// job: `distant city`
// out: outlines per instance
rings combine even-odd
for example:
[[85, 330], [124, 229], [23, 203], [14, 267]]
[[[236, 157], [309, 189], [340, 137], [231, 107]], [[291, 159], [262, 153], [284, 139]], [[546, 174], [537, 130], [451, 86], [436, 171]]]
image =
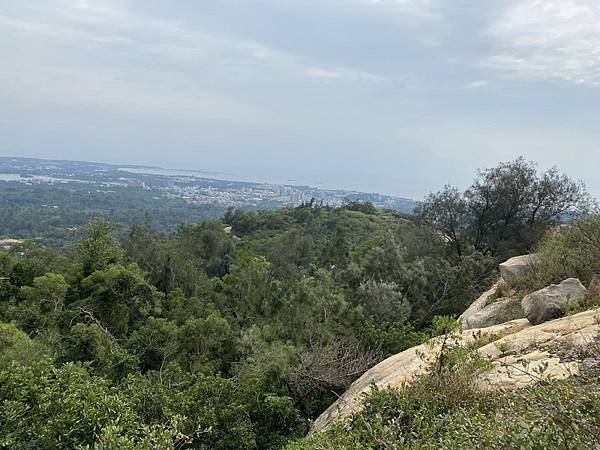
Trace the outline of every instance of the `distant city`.
[[330, 190], [307, 186], [258, 183], [221, 180], [197, 176], [193, 174], [181, 174], [155, 167], [74, 161], [49, 160], [14, 157], [0, 157], [0, 181], [33, 184], [81, 183], [90, 184], [103, 189], [112, 189], [126, 187], [135, 187], [156, 192], [157, 196], [174, 199], [181, 199], [193, 205], [213, 205], [225, 207], [249, 208], [295, 206], [312, 200], [330, 206], [339, 206], [348, 201], [369, 201], [377, 207], [409, 212], [415, 207], [414, 200], [373, 193], [339, 190]]

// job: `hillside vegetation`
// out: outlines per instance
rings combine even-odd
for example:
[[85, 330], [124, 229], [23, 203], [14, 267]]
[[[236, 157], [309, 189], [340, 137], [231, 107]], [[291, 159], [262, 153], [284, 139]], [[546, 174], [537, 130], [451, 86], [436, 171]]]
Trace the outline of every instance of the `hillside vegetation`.
[[[572, 381], [573, 385], [544, 384], [529, 391], [490, 398], [460, 385], [479, 362], [457, 354], [447, 359], [454, 362], [404, 391], [374, 391], [364, 412], [322, 434], [302, 440], [312, 421], [340, 396], [355, 379], [383, 359], [449, 331], [452, 321], [438, 316], [457, 316], [497, 278], [496, 268], [501, 259], [537, 245], [538, 236], [546, 236], [539, 245], [545, 261], [528, 282], [530, 287], [573, 274], [591, 275], [583, 259], [571, 265], [552, 256], [568, 250], [599, 262], [600, 252], [573, 233], [597, 222], [591, 218], [557, 232], [556, 225], [587, 199], [581, 187], [554, 171], [538, 175], [531, 164], [518, 160], [481, 173], [465, 196], [451, 189], [427, 198], [415, 217], [377, 209], [365, 202], [351, 202], [340, 208], [330, 208], [311, 201], [296, 208], [256, 212], [228, 211], [222, 219], [183, 226], [168, 234], [150, 220], [126, 229], [100, 218], [78, 232], [78, 243], [66, 253], [26, 244], [0, 253], [0, 448], [188, 448], [211, 449], [246, 448], [414, 448], [439, 448], [453, 443], [491, 442], [493, 426], [513, 423], [502, 418], [523, 394], [545, 406], [550, 391], [565, 407], [551, 413], [570, 415], [573, 443], [593, 442], [585, 431], [597, 410], [593, 375]], [[554, 428], [534, 442], [547, 442], [566, 426], [562, 421], [531, 414], [514, 419], [513, 433], [548, 419]], [[507, 435], [496, 444], [520, 442]], [[486, 202], [485, 214], [480, 210], [481, 198]]]

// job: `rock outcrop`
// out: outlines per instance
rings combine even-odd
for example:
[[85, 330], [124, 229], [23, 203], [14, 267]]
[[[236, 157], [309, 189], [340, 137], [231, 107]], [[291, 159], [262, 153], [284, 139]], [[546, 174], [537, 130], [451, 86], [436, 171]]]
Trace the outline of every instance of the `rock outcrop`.
[[[540, 376], [535, 369], [546, 367], [544, 374], [555, 379], [563, 379], [578, 373], [581, 363], [568, 355], [583, 355], [593, 345], [600, 331], [600, 309], [594, 309], [534, 326], [525, 318], [485, 328], [462, 331], [459, 338], [467, 345], [482, 341], [487, 343], [476, 350], [481, 355], [489, 359], [493, 366], [478, 373], [477, 380], [482, 389], [491, 390], [520, 388], [536, 382]], [[400, 387], [427, 371], [427, 361], [440, 352], [440, 337], [429, 344], [417, 346], [388, 358], [369, 370], [353, 383], [348, 390], [314, 422], [313, 431], [322, 430], [335, 421], [359, 410], [362, 406], [363, 394], [368, 393], [372, 383], [381, 388]]]
[[7, 238], [9, 239], [0, 239], [0, 248], [7, 250], [9, 250], [24, 243], [24, 241], [15, 239]]
[[467, 308], [459, 318], [463, 323], [464, 326], [468, 318], [480, 312], [484, 308], [491, 303], [497, 298], [497, 292], [507, 286], [503, 279], [499, 279], [488, 291], [485, 292]]
[[503, 323], [513, 319], [522, 317], [524, 315], [522, 311], [521, 302], [519, 298], [511, 297], [506, 298], [501, 298], [487, 305], [478, 311], [463, 318], [462, 327], [465, 330], [477, 328], [482, 328]]
[[[502, 278], [489, 289], [485, 292], [467, 308], [459, 318], [464, 330], [475, 328], [481, 328], [502, 323], [512, 319], [523, 317], [520, 304], [520, 300], [516, 297], [506, 296], [500, 298], [499, 293], [511, 290]], [[517, 317], [514, 317], [515, 313]]]
[[562, 316], [567, 312], [567, 308], [569, 304], [574, 305], [580, 304], [586, 296], [587, 290], [578, 279], [570, 278], [563, 281], [559, 285], [554, 284], [530, 294], [523, 298], [522, 303], [523, 310], [529, 322], [535, 325]]
[[539, 261], [539, 254], [531, 254], [529, 255], [524, 255], [511, 258], [505, 262], [500, 264], [499, 268], [502, 279], [510, 286], [514, 286], [529, 272], [533, 265]]
[[521, 299], [516, 296], [514, 287], [531, 269], [539, 259], [539, 255], [534, 254], [513, 257], [498, 266], [502, 277], [493, 286], [476, 300], [469, 307], [459, 318], [464, 329], [480, 328], [498, 324], [515, 319], [525, 317], [521, 307]]

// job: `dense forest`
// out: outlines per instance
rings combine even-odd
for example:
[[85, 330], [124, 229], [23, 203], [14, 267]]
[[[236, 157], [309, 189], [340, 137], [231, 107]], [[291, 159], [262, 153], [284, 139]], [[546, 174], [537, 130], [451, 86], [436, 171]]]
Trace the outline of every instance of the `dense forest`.
[[110, 187], [74, 182], [50, 184], [29, 184], [14, 181], [0, 183], [0, 236], [6, 236], [34, 240], [38, 245], [59, 248], [68, 248], [76, 237], [73, 230], [84, 226], [92, 219], [102, 216], [113, 222], [123, 225], [123, 231], [134, 224], [143, 223], [146, 216], [152, 217], [156, 228], [161, 231], [173, 230], [183, 223], [191, 223], [221, 217], [227, 209], [214, 205], [196, 205], [188, 203], [181, 199], [172, 199], [164, 197], [157, 192], [133, 187]]
[[[426, 198], [413, 216], [374, 208], [370, 203], [355, 201], [334, 209], [312, 201], [295, 208], [255, 212], [228, 210], [222, 219], [201, 222], [166, 232], [162, 221], [169, 211], [155, 217], [150, 213], [142, 225], [123, 226], [118, 220], [95, 219], [76, 233], [77, 241], [67, 252], [25, 244], [0, 252], [0, 448], [188, 448], [211, 449], [246, 448], [274, 449], [293, 444], [308, 448], [352, 448], [339, 443], [340, 435], [325, 437], [322, 443], [290, 444], [306, 435], [311, 422], [360, 375], [382, 359], [441, 333], [439, 316], [458, 316], [495, 278], [498, 261], [541, 246], [555, 248], [547, 236], [560, 223], [590, 213], [591, 203], [583, 187], [555, 169], [539, 174], [533, 164], [521, 159], [481, 171], [465, 193], [449, 187]], [[413, 398], [379, 396], [379, 404], [405, 405]], [[432, 387], [420, 386], [419, 396]], [[42, 223], [31, 215], [31, 224]], [[363, 448], [376, 448], [367, 441]]]

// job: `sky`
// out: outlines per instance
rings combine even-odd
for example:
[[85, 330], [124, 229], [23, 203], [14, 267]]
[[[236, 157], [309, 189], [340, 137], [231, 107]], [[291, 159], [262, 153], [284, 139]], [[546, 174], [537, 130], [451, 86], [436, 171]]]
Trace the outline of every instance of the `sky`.
[[600, 0], [152, 0], [0, 0], [0, 155], [155, 165], [168, 168], [195, 169], [226, 178], [279, 183], [298, 183], [419, 198], [447, 183], [466, 188], [478, 169], [523, 156], [538, 163], [541, 170], [554, 166], [585, 182], [592, 193], [600, 195]]

